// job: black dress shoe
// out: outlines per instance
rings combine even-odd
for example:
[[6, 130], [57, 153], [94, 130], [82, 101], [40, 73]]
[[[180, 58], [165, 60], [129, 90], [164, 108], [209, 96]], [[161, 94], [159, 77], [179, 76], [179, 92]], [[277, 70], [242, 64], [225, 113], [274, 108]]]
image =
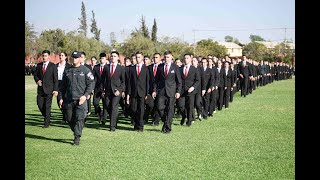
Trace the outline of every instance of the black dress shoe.
[[185, 119], [183, 118], [180, 123], [180, 125], [183, 125], [185, 123]]
[[101, 124], [104, 125], [105, 125], [105, 121], [101, 121]]
[[108, 131], [115, 132], [115, 130], [116, 129], [112, 128]]
[[79, 145], [80, 143], [80, 137], [78, 136], [77, 135], [74, 139], [74, 145]]
[[43, 125], [42, 128], [48, 128], [50, 126], [48, 125]]

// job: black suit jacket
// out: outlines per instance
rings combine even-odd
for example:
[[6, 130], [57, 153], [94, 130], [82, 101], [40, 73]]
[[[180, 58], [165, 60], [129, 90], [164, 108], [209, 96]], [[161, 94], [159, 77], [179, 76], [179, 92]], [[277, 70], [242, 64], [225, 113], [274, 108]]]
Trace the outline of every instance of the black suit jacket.
[[157, 68], [157, 72], [153, 86], [153, 92], [156, 92], [158, 96], [159, 95], [165, 95], [169, 97], [174, 97], [176, 92], [181, 94], [181, 86], [182, 88], [181, 81], [181, 77], [180, 73], [179, 68], [176, 64], [172, 63], [168, 71], [168, 75], [166, 76], [165, 77], [164, 71], [165, 63], [160, 65]]
[[101, 86], [102, 84], [102, 90], [107, 96], [113, 94], [117, 89], [120, 93], [121, 96], [122, 91], [125, 90], [125, 67], [124, 67], [119, 64], [117, 64], [116, 68], [115, 68], [113, 76], [111, 78], [110, 72], [110, 68], [111, 64], [108, 64], [104, 69], [104, 70], [102, 74], [102, 81]]
[[128, 88], [128, 94], [133, 97], [137, 97], [137, 96], [141, 97], [145, 97], [147, 94], [149, 90], [149, 71], [148, 67], [143, 64], [141, 68], [140, 74], [138, 77], [137, 72], [137, 65], [132, 66], [129, 71], [130, 72], [129, 79], [129, 83], [127, 84]]
[[[197, 89], [200, 85], [200, 79], [199, 70], [193, 66], [192, 65], [188, 66], [190, 67], [189, 69], [186, 77], [184, 77], [183, 68], [184, 70], [185, 65], [183, 65], [180, 67], [180, 71], [182, 83], [182, 88], [181, 94], [195, 94], [197, 93]], [[194, 87], [194, 91], [193, 91], [190, 93], [188, 93], [188, 89], [191, 87]]]
[[215, 88], [219, 86], [220, 80], [220, 75], [216, 67], [214, 66], [212, 67], [213, 77], [213, 85]]
[[[100, 77], [100, 64], [96, 64], [98, 65], [95, 65], [92, 71], [94, 78], [94, 85], [95, 83], [94, 90], [95, 92], [99, 92], [100, 90], [101, 85], [102, 81], [102, 75], [101, 75]], [[107, 68], [107, 64], [105, 64], [103, 70], [102, 74], [103, 74], [104, 73], [106, 68]]]
[[220, 78], [219, 79], [218, 87], [226, 87], [226, 78], [225, 69], [221, 67], [220, 72], [220, 74], [218, 68], [217, 71], [218, 73]]
[[[155, 77], [153, 71], [153, 67], [154, 69], [155, 64], [152, 64], [148, 66], [149, 74], [149, 90], [148, 94], [152, 94], [153, 90], [153, 88], [152, 88], [155, 81]], [[160, 65], [159, 63], [158, 67]]]
[[[228, 69], [228, 73], [229, 74], [225, 75], [225, 87], [231, 87], [232, 86], [234, 82], [233, 79], [232, 72], [231, 68]], [[226, 69], [224, 69], [224, 73], [226, 74]]]
[[232, 71], [232, 86], [235, 85], [236, 85], [238, 76], [237, 71], [238, 70], [234, 69]]
[[213, 84], [213, 71], [212, 69], [207, 67], [205, 71], [204, 72], [204, 68], [202, 66], [201, 68], [201, 90], [205, 90], [206, 91], [210, 88], [212, 88]]
[[34, 75], [34, 79], [36, 83], [40, 80], [42, 81], [42, 86], [38, 86], [37, 90], [38, 94], [51, 94], [54, 92], [52, 91], [57, 91], [59, 90], [58, 83], [58, 76], [57, 65], [51, 62], [48, 63], [45, 73], [42, 75], [43, 62], [37, 64], [36, 69]]
[[244, 77], [248, 77], [252, 75], [250, 74], [252, 74], [250, 69], [252, 68], [249, 68], [249, 64], [247, 61], [245, 66], [244, 67], [243, 62], [242, 60], [240, 64], [239, 62], [238, 68], [238, 72], [239, 76], [241, 73]]

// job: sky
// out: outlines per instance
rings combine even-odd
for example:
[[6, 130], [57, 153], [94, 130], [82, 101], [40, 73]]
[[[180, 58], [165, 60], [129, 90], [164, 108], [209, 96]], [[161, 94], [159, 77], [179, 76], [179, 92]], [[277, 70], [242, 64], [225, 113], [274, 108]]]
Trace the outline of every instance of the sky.
[[[90, 30], [92, 15], [93, 10], [97, 24], [101, 31], [100, 37], [103, 42], [110, 44], [110, 32], [115, 32], [117, 42], [122, 42], [129, 37], [131, 32], [136, 28], [140, 27], [141, 16], [145, 16], [146, 24], [151, 34], [154, 19], [156, 19], [158, 30], [157, 34], [158, 40], [167, 36], [173, 38], [178, 38], [189, 43], [209, 38], [215, 41], [224, 41], [224, 37], [228, 35], [238, 39], [242, 43], [248, 43], [250, 34], [258, 35], [266, 40], [271, 41], [281, 42], [285, 39], [295, 41], [295, 0], [243, 0], [239, 1], [235, 0], [163, 0], [159, 1], [145, 0], [83, 0], [86, 10], [88, 29], [87, 36], [92, 37], [93, 35]], [[44, 30], [60, 28], [66, 32], [77, 30], [80, 27], [81, 7], [82, 0], [25, 0], [25, 20], [32, 24], [38, 35]]]

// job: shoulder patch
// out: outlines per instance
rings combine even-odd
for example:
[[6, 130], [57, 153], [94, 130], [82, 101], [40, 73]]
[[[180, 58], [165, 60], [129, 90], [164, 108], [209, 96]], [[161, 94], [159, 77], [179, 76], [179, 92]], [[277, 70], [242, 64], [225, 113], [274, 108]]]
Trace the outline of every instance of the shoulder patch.
[[94, 77], [92, 73], [90, 72], [86, 75], [92, 80], [94, 80]]

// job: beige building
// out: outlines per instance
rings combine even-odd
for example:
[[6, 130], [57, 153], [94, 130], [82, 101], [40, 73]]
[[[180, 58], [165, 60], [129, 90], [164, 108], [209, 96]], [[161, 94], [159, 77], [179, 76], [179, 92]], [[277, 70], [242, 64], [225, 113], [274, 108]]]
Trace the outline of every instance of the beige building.
[[227, 48], [227, 52], [229, 55], [229, 57], [241, 57], [242, 55], [242, 47], [237, 44], [236, 44], [232, 42], [218, 42], [219, 45], [222, 45], [226, 47]]
[[[275, 47], [276, 46], [280, 44], [281, 43], [269, 41], [254, 41], [256, 42], [264, 45], [269, 49], [274, 49]], [[287, 41], [286, 45], [289, 46], [292, 51], [296, 50], [295, 49], [295, 44], [293, 43], [288, 43]]]

